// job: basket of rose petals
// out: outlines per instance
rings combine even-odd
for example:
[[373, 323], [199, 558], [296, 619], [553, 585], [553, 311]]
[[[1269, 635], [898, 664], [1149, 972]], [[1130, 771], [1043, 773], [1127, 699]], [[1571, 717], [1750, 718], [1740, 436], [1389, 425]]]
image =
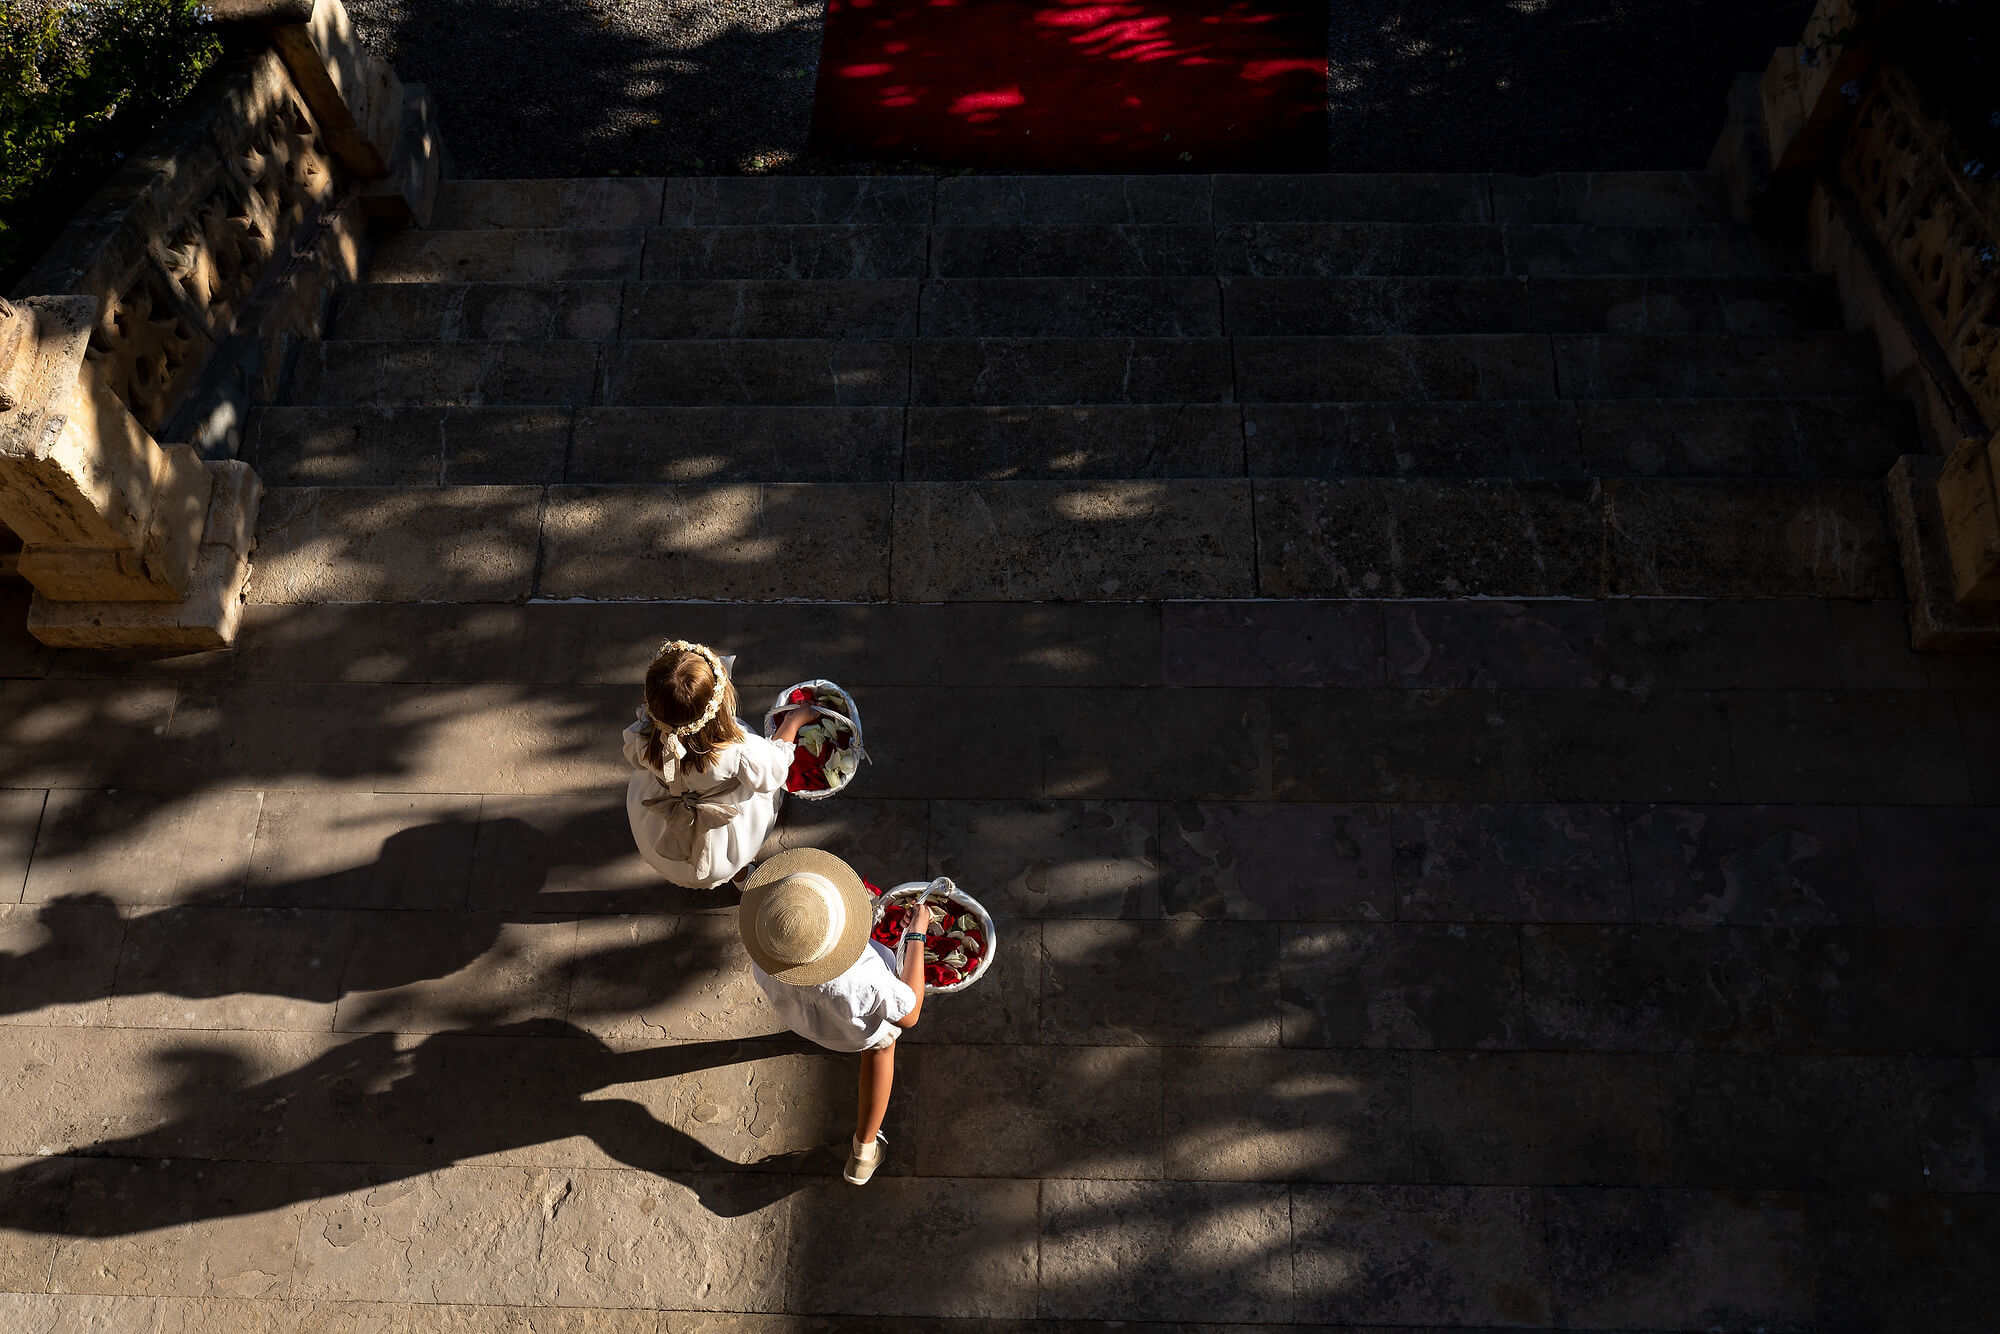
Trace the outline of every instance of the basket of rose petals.
[[832, 796], [849, 784], [865, 755], [858, 709], [851, 695], [834, 682], [816, 679], [782, 690], [764, 720], [764, 736], [773, 736], [780, 716], [800, 706], [813, 706], [818, 716], [800, 730], [785, 790], [803, 800], [817, 800]]
[[879, 893], [872, 938], [896, 952], [913, 905], [928, 894], [932, 917], [926, 934], [924, 972], [927, 995], [962, 991], [987, 972], [995, 956], [997, 940], [992, 916], [975, 900], [946, 878], [928, 882], [908, 882]]

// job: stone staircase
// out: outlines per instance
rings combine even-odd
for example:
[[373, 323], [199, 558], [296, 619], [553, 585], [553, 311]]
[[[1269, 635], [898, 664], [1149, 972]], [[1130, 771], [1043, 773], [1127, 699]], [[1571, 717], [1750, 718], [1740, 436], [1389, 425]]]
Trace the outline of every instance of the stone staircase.
[[927, 602], [1282, 598], [1899, 596], [1879, 478], [1913, 444], [1908, 409], [1882, 393], [1871, 340], [1843, 330], [1834, 287], [1730, 221], [1715, 181], [1702, 175], [1637, 173], [1520, 179], [1484, 176], [773, 178], [448, 183], [433, 228], [390, 241], [294, 375], [289, 405], [260, 411], [244, 447], [268, 486], [252, 602], [685, 598]]

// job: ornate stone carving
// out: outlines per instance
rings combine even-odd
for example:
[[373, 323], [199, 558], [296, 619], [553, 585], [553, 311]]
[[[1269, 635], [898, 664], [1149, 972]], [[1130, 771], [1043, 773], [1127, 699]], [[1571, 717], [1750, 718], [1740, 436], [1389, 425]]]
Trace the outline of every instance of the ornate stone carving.
[[1907, 82], [1895, 69], [1883, 68], [1872, 79], [1851, 126], [1839, 165], [1840, 177], [1892, 259], [1930, 327], [1988, 424], [2000, 423], [2000, 291], [2000, 185], [1968, 175]]
[[208, 344], [185, 319], [167, 289], [167, 280], [149, 265], [138, 270], [127, 287], [105, 304], [90, 340], [88, 359], [92, 371], [150, 431], [158, 429], [206, 355]]

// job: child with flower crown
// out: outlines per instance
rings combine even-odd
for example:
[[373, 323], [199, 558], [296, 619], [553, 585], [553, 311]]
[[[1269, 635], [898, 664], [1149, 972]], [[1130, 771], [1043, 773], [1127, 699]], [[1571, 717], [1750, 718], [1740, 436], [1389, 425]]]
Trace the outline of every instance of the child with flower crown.
[[663, 644], [647, 671], [637, 721], [625, 730], [623, 752], [636, 772], [628, 783], [627, 814], [640, 855], [668, 881], [687, 888], [708, 889], [728, 885], [746, 871], [773, 827], [793, 758], [796, 734], [816, 713], [809, 706], [786, 713], [771, 740], [747, 732], [736, 716], [737, 694], [729, 673], [734, 662], [703, 645], [677, 640]]

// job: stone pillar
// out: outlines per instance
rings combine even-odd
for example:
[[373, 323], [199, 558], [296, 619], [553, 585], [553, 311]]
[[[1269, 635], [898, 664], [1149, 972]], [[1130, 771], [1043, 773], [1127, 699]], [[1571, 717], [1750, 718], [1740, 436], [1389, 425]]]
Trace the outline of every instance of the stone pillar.
[[17, 569], [36, 588], [28, 628], [39, 640], [56, 646], [190, 651], [225, 647], [235, 637], [259, 491], [249, 467], [236, 462], [207, 464], [185, 443], [161, 447], [84, 360], [99, 311], [94, 296], [64, 296], [0, 303], [0, 521], [24, 542]]
[[1962, 608], [2000, 610], [2000, 434], [1989, 441], [1965, 440], [1944, 463], [1936, 486], [1952, 574], [1954, 599]]
[[1856, 0], [1818, 0], [1800, 46], [1777, 48], [1761, 81], [1760, 89], [1772, 168], [1780, 173], [1812, 167], [1823, 160], [1832, 137], [1859, 99], [1852, 87], [1868, 72], [1872, 55], [1852, 39], [1862, 20]]

